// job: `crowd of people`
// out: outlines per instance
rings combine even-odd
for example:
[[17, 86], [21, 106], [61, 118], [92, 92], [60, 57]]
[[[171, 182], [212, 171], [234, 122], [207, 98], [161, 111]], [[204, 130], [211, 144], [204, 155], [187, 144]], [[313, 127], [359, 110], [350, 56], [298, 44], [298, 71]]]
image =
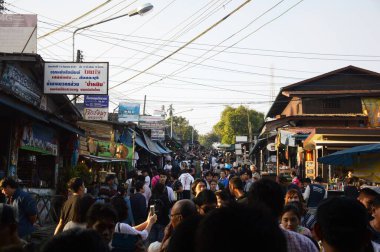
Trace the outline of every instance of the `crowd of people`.
[[[326, 188], [322, 184], [322, 178], [316, 177], [313, 181], [308, 178], [301, 180], [293, 173], [291, 182], [280, 176], [275, 180], [261, 177], [255, 165], [243, 165], [223, 163], [213, 156], [199, 162], [180, 161], [175, 159], [167, 161], [161, 169], [131, 170], [126, 181], [118, 181], [114, 175], [108, 175], [96, 195], [89, 194], [82, 178], [73, 178], [67, 183], [70, 194], [63, 206], [54, 234], [39, 250], [44, 252], [75, 251], [147, 251], [151, 252], [178, 251], [268, 251], [310, 252], [323, 251], [355, 252], [380, 251], [380, 196], [373, 190], [366, 188], [360, 191], [357, 197], [328, 197]], [[13, 178], [5, 178], [0, 182], [0, 186], [7, 201], [0, 205], [0, 251], [37, 251], [29, 241], [37, 215], [36, 203], [29, 194], [20, 189]]]

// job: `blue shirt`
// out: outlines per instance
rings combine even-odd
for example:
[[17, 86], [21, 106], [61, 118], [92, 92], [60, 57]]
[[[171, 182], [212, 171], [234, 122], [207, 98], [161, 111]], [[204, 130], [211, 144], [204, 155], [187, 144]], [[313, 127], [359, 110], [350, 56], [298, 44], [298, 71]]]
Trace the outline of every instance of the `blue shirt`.
[[229, 181], [227, 177], [223, 179], [221, 178], [219, 179], [219, 183], [220, 183], [225, 187], [223, 188], [228, 188], [228, 185]]
[[36, 202], [29, 193], [23, 191], [19, 188], [17, 188], [11, 198], [11, 202], [10, 205], [12, 205], [16, 211], [16, 217], [18, 221], [18, 231], [19, 237], [23, 238], [24, 237], [30, 234], [34, 231], [33, 223], [29, 220], [29, 216], [33, 216], [37, 215], [37, 206]]

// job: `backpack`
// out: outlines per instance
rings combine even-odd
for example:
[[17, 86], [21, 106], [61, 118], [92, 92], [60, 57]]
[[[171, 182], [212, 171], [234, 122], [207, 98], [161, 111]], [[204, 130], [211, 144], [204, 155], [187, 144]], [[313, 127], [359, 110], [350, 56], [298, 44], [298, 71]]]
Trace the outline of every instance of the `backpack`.
[[120, 223], [117, 223], [116, 227], [118, 231], [114, 233], [113, 236], [111, 244], [112, 248], [113, 247], [111, 251], [114, 252], [132, 252], [136, 251], [136, 246], [141, 239], [140, 235], [133, 235], [122, 233], [121, 234], [120, 227]]

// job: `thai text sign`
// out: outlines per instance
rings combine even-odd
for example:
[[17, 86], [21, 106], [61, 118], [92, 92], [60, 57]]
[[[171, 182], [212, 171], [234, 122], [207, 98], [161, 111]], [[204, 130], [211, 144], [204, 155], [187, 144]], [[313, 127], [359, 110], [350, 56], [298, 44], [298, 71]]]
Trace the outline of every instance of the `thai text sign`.
[[84, 98], [84, 106], [87, 108], [108, 108], [109, 104], [109, 96], [107, 95], [85, 95]]
[[108, 62], [86, 63], [78, 63], [46, 62], [44, 72], [44, 94], [70, 94], [74, 95], [91, 94], [97, 95], [108, 94]]
[[33, 14], [0, 14], [0, 52], [11, 53], [37, 53], [37, 15]]
[[94, 120], [107, 121], [108, 119], [108, 107], [106, 108], [84, 108], [83, 115], [84, 119], [87, 120]]
[[135, 122], [139, 121], [140, 108], [140, 104], [134, 103], [121, 103], [119, 104], [118, 115], [118, 121], [121, 122]]
[[27, 75], [23, 71], [19, 70], [16, 66], [9, 64], [3, 69], [3, 73], [0, 79], [0, 87], [7, 91], [11, 93], [20, 99], [33, 105], [39, 108], [41, 100], [42, 92], [35, 82]]
[[160, 129], [164, 129], [165, 127], [165, 121], [163, 117], [159, 116], [140, 116], [139, 126], [143, 129], [151, 129], [155, 130]]

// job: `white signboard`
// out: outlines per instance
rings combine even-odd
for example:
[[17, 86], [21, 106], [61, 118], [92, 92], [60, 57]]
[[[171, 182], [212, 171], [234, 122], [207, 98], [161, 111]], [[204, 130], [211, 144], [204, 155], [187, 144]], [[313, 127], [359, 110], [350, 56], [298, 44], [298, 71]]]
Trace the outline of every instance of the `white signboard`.
[[82, 95], [86, 94], [91, 95], [95, 95], [108, 94], [108, 63], [106, 62], [89, 63], [53, 62], [45, 62], [44, 77], [44, 94], [61, 94]]
[[247, 136], [236, 136], [236, 143], [241, 142], [247, 142], [248, 141]]
[[84, 108], [83, 115], [84, 119], [87, 120], [92, 120], [107, 121], [108, 119], [108, 108]]
[[37, 53], [37, 15], [33, 14], [0, 14], [0, 52], [11, 53]]

